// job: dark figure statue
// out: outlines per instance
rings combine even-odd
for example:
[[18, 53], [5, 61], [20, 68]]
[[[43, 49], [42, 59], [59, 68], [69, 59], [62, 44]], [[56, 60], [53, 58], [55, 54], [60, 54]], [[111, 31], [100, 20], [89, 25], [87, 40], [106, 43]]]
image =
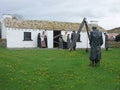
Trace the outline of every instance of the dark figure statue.
[[37, 40], [37, 47], [41, 48], [41, 40], [40, 33], [38, 33]]
[[102, 31], [101, 33], [99, 30], [98, 31], [96, 27], [91, 28], [94, 30], [90, 33], [90, 48], [91, 46], [90, 55], [90, 66], [95, 66], [100, 65], [101, 53], [101, 46], [103, 43]]
[[108, 35], [105, 33], [104, 32], [105, 38], [105, 48], [107, 52], [109, 47], [108, 40]]
[[59, 49], [63, 49], [63, 42], [62, 35], [60, 35], [59, 38]]
[[[76, 35], [75, 31], [73, 31], [71, 35], [71, 42], [73, 42]], [[76, 50], [76, 42], [74, 46], [73, 45], [73, 50]]]
[[70, 46], [70, 39], [69, 35], [71, 34], [68, 34], [67, 37], [67, 47], [69, 50]]
[[46, 49], [48, 47], [47, 42], [47, 36], [45, 34], [44, 41], [45, 39]]

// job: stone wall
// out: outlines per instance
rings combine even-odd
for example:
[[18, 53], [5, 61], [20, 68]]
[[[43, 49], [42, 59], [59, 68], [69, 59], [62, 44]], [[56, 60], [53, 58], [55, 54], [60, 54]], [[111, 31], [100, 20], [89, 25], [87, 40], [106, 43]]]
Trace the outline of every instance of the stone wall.
[[6, 47], [6, 39], [0, 39], [0, 47]]
[[109, 47], [112, 48], [120, 48], [120, 42], [113, 41], [109, 41]]

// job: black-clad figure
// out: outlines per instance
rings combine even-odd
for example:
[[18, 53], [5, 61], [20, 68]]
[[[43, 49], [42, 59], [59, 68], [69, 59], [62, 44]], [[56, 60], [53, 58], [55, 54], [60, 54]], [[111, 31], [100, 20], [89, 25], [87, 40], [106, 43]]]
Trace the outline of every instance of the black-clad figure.
[[97, 27], [93, 27], [92, 29], [94, 30], [91, 32], [90, 33], [90, 48], [91, 46], [90, 53], [90, 58], [89, 56], [90, 60], [90, 66], [93, 66], [100, 65], [101, 55], [101, 46], [103, 43], [102, 31], [101, 33], [98, 29], [97, 31]]
[[67, 47], [69, 50], [70, 46], [70, 39], [69, 35], [71, 34], [68, 34], [67, 37]]
[[63, 42], [62, 35], [60, 35], [59, 38], [59, 49], [63, 49]]
[[44, 41], [45, 39], [46, 49], [48, 47], [47, 42], [47, 36], [45, 34]]
[[109, 47], [108, 39], [108, 35], [105, 33], [104, 32], [105, 38], [105, 48], [107, 52]]
[[[71, 44], [73, 42], [76, 35], [75, 31], [73, 31], [71, 35]], [[76, 42], [73, 47], [73, 50], [76, 50]]]
[[40, 33], [38, 33], [37, 40], [37, 47], [41, 48], [41, 38]]

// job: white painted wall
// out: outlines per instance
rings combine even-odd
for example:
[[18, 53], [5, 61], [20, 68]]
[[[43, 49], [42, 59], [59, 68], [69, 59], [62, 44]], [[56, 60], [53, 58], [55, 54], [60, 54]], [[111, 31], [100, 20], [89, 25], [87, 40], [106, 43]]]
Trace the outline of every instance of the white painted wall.
[[[76, 44], [76, 48], [90, 48], [88, 34], [87, 36], [87, 32], [81, 32], [81, 42], [77, 42]], [[102, 33], [103, 39], [103, 45], [100, 47], [104, 48], [104, 46], [105, 42], [104, 44], [105, 40], [104, 33]]]
[[[37, 37], [38, 33], [41, 33], [41, 35], [44, 30], [40, 30], [36, 29], [35, 30], [29, 29], [20, 29], [10, 28], [6, 28], [7, 32], [6, 34], [7, 40], [7, 47], [10, 48], [32, 48], [37, 47]], [[77, 42], [76, 44], [76, 48], [88, 48], [86, 47], [90, 48], [89, 44], [89, 40], [86, 32], [81, 32], [81, 42]], [[53, 48], [53, 30], [46, 30], [45, 34], [47, 35], [48, 44], [48, 48]], [[32, 41], [24, 41], [24, 32], [31, 32], [31, 35]], [[62, 31], [61, 34], [64, 35], [64, 32], [66, 31]], [[69, 31], [69, 34], [73, 33], [71, 32], [73, 31]], [[104, 48], [104, 44], [103, 43], [102, 48]], [[105, 37], [104, 38], [104, 33], [103, 36], [103, 41]]]
[[53, 48], [53, 30], [47, 30], [46, 32], [48, 43], [48, 48]]
[[[30, 29], [19, 29], [11, 28], [7, 28], [7, 47], [10, 48], [30, 48], [37, 47], [37, 37], [38, 33], [41, 33], [42, 35], [43, 30], [37, 30], [39, 29], [34, 30]], [[53, 48], [53, 37], [52, 39], [53, 35], [53, 31], [48, 31], [50, 30], [46, 31], [46, 34], [48, 38], [48, 48]], [[31, 37], [32, 41], [24, 41], [24, 32], [31, 32]]]
[[[88, 37], [87, 32], [81, 32], [80, 35], [81, 35], [80, 39], [81, 37], [81, 42], [76, 42], [76, 48], [90, 48], [89, 41]], [[102, 32], [103, 38], [103, 42], [106, 42], [105, 41], [104, 32], [103, 34]], [[71, 36], [72, 31], [71, 31], [66, 32], [70, 34], [70, 36]], [[61, 34], [64, 35], [65, 33], [65, 31], [62, 31]], [[106, 43], [103, 43], [103, 45], [100, 47], [104, 48], [104, 45]], [[77, 32], [76, 31], [76, 33], [77, 33]], [[70, 38], [71, 38], [71, 37], [70, 37]]]
[[77, 42], [76, 44], [76, 48], [85, 48], [89, 47], [89, 43], [88, 45], [89, 40], [86, 32], [81, 32], [80, 36], [81, 34], [81, 42]]

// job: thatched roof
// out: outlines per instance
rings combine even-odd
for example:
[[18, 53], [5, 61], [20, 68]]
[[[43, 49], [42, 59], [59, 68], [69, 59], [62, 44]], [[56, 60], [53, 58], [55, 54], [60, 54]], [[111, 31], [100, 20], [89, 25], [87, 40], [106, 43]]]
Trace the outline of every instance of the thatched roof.
[[115, 28], [110, 30], [107, 30], [108, 33], [120, 33], [120, 27]]
[[[11, 28], [15, 28], [30, 29], [37, 29], [52, 30], [72, 30], [76, 31], [79, 30], [80, 23], [76, 23], [66, 22], [61, 22], [51, 21], [47, 21], [33, 20], [19, 20], [15, 19], [5, 18], [4, 21], [6, 27]], [[101, 27], [98, 26], [98, 28], [99, 30], [104, 32], [105, 30]], [[84, 29], [81, 31], [85, 31], [85, 27]], [[90, 27], [91, 29], [91, 24]]]

